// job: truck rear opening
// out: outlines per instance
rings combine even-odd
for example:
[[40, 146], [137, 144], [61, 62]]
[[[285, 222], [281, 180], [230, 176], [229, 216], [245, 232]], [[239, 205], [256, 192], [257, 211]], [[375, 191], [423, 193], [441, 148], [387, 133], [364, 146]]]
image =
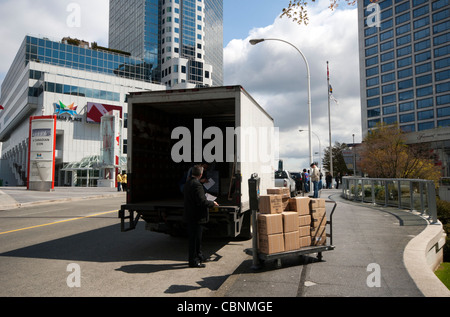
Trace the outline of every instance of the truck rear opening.
[[[211, 210], [207, 233], [214, 233], [221, 236], [236, 236], [240, 234], [250, 237], [250, 213], [246, 214], [248, 202], [243, 201], [242, 190], [243, 165], [236, 159], [236, 140], [225, 140], [236, 127], [240, 125], [241, 116], [240, 109], [242, 101], [240, 100], [243, 89], [239, 86], [141, 93], [134, 93], [129, 96], [128, 123], [128, 179], [127, 204], [122, 206], [118, 216], [122, 219], [122, 230], [126, 231], [135, 227], [139, 218], [145, 220], [147, 230], [176, 234], [185, 231], [182, 220], [183, 208], [183, 186], [190, 168], [195, 164], [203, 162], [208, 155], [215, 160], [209, 160], [209, 166], [205, 173], [214, 185], [206, 191], [215, 197], [220, 206]], [[125, 219], [129, 219], [130, 227], [125, 229]], [[273, 124], [273, 120], [263, 111], [264, 116]], [[234, 147], [226, 149], [227, 144]], [[243, 227], [246, 227], [244, 235]]]

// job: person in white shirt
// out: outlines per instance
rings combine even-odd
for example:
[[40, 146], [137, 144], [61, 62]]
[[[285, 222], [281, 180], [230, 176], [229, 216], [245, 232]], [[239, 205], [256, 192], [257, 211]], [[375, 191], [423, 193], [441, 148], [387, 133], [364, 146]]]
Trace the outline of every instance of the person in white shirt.
[[312, 184], [313, 182], [313, 187], [314, 191], [313, 198], [318, 198], [318, 194], [319, 188], [318, 188], [320, 177], [320, 172], [315, 163], [313, 163], [310, 165], [311, 169], [310, 174]]

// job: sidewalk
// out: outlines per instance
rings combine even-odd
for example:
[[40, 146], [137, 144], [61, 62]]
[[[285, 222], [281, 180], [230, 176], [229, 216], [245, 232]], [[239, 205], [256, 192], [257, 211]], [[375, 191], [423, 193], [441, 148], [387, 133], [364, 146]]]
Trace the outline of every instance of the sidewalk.
[[70, 201], [93, 198], [125, 196], [125, 191], [118, 192], [116, 188], [88, 187], [55, 187], [54, 191], [46, 192], [26, 190], [26, 187], [8, 187], [0, 187], [0, 210], [7, 210], [37, 204], [41, 204], [50, 203], [58, 201]]
[[[427, 233], [429, 229], [433, 230], [433, 225], [429, 225], [425, 219], [407, 212], [392, 208], [372, 208], [368, 205], [350, 202], [340, 197], [341, 190], [323, 190], [320, 197], [337, 201], [337, 207], [333, 216], [333, 240], [334, 250], [323, 252], [323, 262], [318, 262], [314, 254], [307, 256], [282, 259], [282, 268], [277, 268], [275, 263], [268, 263], [260, 270], [252, 270], [252, 257], [248, 258], [222, 286], [215, 296], [234, 297], [386, 297], [419, 297], [450, 296], [450, 292], [426, 265], [425, 250], [418, 246], [428, 238]], [[327, 206], [327, 214], [332, 209]]]

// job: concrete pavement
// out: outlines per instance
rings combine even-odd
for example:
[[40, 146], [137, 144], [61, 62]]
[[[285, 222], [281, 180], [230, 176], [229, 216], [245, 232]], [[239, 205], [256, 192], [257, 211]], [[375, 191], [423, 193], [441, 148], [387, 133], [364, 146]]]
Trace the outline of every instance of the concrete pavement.
[[[276, 267], [274, 263], [266, 263], [262, 269], [256, 271], [251, 269], [252, 257], [248, 256], [227, 279], [218, 290], [211, 291], [211, 296], [224, 297], [318, 297], [326, 296], [333, 297], [339, 296], [373, 297], [377, 296], [394, 297], [450, 296], [450, 292], [437, 278], [426, 264], [425, 254], [428, 241], [435, 227], [419, 216], [392, 208], [384, 208], [346, 201], [340, 197], [341, 190], [323, 190], [320, 197], [335, 200], [338, 204], [333, 216], [333, 240], [334, 250], [323, 252], [323, 262], [318, 262], [314, 254], [283, 259], [281, 268]], [[25, 206], [71, 200], [126, 195], [112, 188], [85, 188], [57, 187], [53, 192], [39, 192], [29, 191], [22, 187], [0, 187], [0, 211]]]
[[55, 187], [54, 191], [44, 192], [27, 190], [26, 187], [0, 187], [0, 210], [6, 210], [33, 205], [57, 202], [70, 201], [84, 199], [90, 199], [104, 197], [125, 196], [125, 191], [118, 192], [116, 188], [86, 187]]
[[220, 296], [257, 297], [271, 296], [276, 297], [433, 297], [449, 297], [450, 292], [427, 266], [425, 256], [427, 250], [423, 248], [435, 228], [422, 217], [393, 208], [374, 207], [368, 204], [352, 203], [340, 197], [341, 190], [323, 190], [320, 197], [335, 200], [338, 204], [333, 216], [333, 240], [334, 250], [323, 252], [323, 262], [318, 262], [314, 254], [282, 260], [282, 268], [276, 268], [275, 263], [266, 263], [261, 270], [252, 270], [252, 259], [250, 258], [239, 267], [236, 271], [224, 284], [216, 295]]

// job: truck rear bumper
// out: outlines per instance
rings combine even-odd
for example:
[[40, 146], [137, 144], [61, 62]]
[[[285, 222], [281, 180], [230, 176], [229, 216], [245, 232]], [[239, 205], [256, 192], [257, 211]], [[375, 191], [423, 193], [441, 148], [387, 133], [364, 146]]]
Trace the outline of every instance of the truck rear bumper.
[[[162, 206], [139, 204], [126, 204], [121, 206], [117, 216], [121, 219], [121, 231], [124, 232], [136, 229], [139, 220], [142, 218], [146, 223], [145, 229], [152, 231], [176, 235], [180, 235], [180, 232], [185, 232], [185, 225], [182, 218], [183, 210], [179, 205], [170, 205]], [[204, 225], [206, 229], [205, 235], [211, 235], [223, 237], [236, 237], [242, 233], [250, 239], [250, 212], [244, 213], [240, 212], [240, 208], [236, 206], [221, 206], [210, 209], [210, 219], [208, 223]]]

